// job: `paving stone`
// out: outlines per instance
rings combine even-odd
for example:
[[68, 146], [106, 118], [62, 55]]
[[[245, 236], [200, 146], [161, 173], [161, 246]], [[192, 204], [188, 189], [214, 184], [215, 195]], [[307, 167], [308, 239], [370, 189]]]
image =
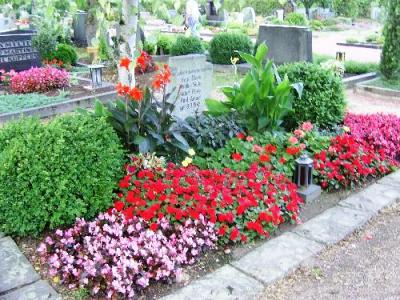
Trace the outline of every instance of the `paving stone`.
[[339, 201], [339, 205], [363, 211], [369, 213], [371, 217], [376, 214], [382, 209], [400, 200], [400, 187], [391, 186], [380, 184], [373, 184], [366, 189], [357, 194], [350, 197], [340, 202]]
[[386, 176], [378, 181], [378, 183], [388, 185], [400, 187], [400, 171], [398, 171], [394, 173], [387, 176]]
[[10, 293], [0, 296], [0, 300], [35, 300], [62, 299], [49, 284], [45, 280], [41, 280], [27, 286], [25, 286]]
[[293, 232], [310, 239], [316, 241], [330, 245], [338, 242], [363, 225], [370, 219], [372, 213], [364, 211], [353, 209], [341, 206], [336, 206], [326, 211], [303, 224], [297, 227]]
[[214, 299], [223, 300], [230, 300], [234, 299], [247, 300], [253, 300], [262, 292], [264, 288], [262, 284], [256, 280], [248, 276], [229, 265], [225, 265], [225, 266], [202, 278], [193, 282], [187, 286], [168, 296], [160, 299], [165, 300], [216, 300]]
[[0, 293], [4, 292], [17, 287], [31, 283], [40, 279], [39, 275], [35, 271], [26, 258], [20, 251], [14, 241], [9, 237], [4, 238], [0, 239]]

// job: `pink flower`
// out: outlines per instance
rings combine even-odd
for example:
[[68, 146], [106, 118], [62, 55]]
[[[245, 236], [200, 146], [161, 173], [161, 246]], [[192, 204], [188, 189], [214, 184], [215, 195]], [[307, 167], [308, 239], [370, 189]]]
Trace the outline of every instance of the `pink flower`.
[[306, 132], [310, 132], [313, 128], [313, 124], [310, 122], [304, 122], [301, 127], [303, 131], [304, 130]]
[[299, 138], [301, 138], [305, 136], [305, 135], [304, 131], [300, 129], [296, 129], [294, 132], [294, 135]]
[[255, 141], [253, 140], [255, 139], [251, 136], [247, 136], [246, 139], [246, 141], [251, 142]]
[[290, 144], [297, 144], [298, 143], [298, 139], [294, 136], [291, 136], [288, 140]]
[[262, 147], [258, 145], [253, 145], [253, 152], [260, 153], [263, 151], [263, 147]]

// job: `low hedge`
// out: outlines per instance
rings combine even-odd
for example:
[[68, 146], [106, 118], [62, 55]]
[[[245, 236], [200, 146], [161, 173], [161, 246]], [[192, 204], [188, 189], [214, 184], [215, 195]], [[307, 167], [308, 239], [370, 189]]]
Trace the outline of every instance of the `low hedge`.
[[202, 43], [200, 39], [195, 37], [190, 36], [192, 37], [179, 36], [173, 44], [172, 44], [170, 52], [171, 55], [176, 56], [192, 54], [200, 54], [204, 53], [204, 49]]
[[291, 82], [302, 82], [304, 86], [302, 97], [300, 99], [296, 94], [293, 103], [294, 111], [288, 114], [285, 121], [285, 126], [289, 129], [295, 128], [298, 124], [309, 121], [321, 128], [330, 128], [343, 121], [345, 110], [345, 101], [344, 90], [341, 78], [315, 64], [300, 62], [301, 63], [286, 64], [279, 67], [278, 71], [281, 76], [287, 75]]
[[[252, 43], [250, 39], [247, 35], [243, 34], [235, 33], [219, 33], [211, 40], [209, 50], [210, 57], [212, 62], [216, 64], [231, 64], [231, 57], [239, 57], [237, 51], [241, 51], [247, 53], [251, 53], [253, 47]], [[239, 62], [243, 62], [242, 60]]]
[[124, 162], [124, 153], [117, 135], [104, 119], [99, 119], [89, 116], [78, 115], [59, 117], [47, 124], [43, 124], [37, 119], [23, 119], [17, 122], [9, 124], [0, 131], [0, 209], [0, 231], [6, 234], [21, 236], [40, 234], [45, 228], [56, 228], [60, 226], [73, 224], [77, 217], [92, 218], [112, 205], [113, 193], [117, 181], [122, 175], [122, 166]]

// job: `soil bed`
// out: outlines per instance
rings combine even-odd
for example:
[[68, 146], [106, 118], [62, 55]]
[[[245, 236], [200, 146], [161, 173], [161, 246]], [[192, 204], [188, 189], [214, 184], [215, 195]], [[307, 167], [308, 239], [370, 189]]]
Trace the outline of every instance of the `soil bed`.
[[[255, 248], [260, 246], [268, 240], [261, 240], [247, 245], [234, 245], [222, 247], [219, 245], [217, 249], [205, 253], [197, 263], [191, 266], [187, 266], [183, 268], [183, 275], [179, 283], [172, 280], [165, 282], [152, 283], [148, 288], [137, 294], [139, 299], [158, 299], [163, 296], [167, 295], [187, 285], [192, 281], [201, 277], [232, 261], [240, 258]], [[72, 300], [77, 298], [77, 290], [73, 291], [62, 285], [54, 282], [51, 278], [45, 276], [44, 271], [41, 267], [35, 252], [40, 243], [48, 233], [36, 238], [29, 237], [23, 238], [16, 238], [15, 240], [21, 250], [44, 279], [48, 280], [57, 292], [61, 294], [63, 299]], [[353, 191], [348, 190], [329, 193], [323, 193], [320, 199], [313, 202], [303, 205], [300, 215], [301, 221], [305, 222], [326, 210], [336, 205], [342, 200], [362, 189], [359, 188]], [[280, 235], [294, 228], [296, 225], [284, 224], [272, 235], [272, 238]], [[98, 299], [88, 296], [79, 299]]]

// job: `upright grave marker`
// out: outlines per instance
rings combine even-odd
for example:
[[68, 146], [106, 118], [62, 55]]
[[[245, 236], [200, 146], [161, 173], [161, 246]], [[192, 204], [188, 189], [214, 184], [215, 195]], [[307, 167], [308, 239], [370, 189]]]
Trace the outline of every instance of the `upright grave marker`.
[[29, 30], [13, 30], [15, 31], [1, 32], [0, 35], [0, 69], [4, 69], [5, 71], [9, 71], [12, 69], [16, 71], [22, 71], [34, 67], [41, 66], [41, 62], [39, 54], [32, 46], [32, 38], [35, 33]]
[[173, 115], [181, 119], [198, 114], [204, 111], [206, 107], [205, 103], [205, 99], [210, 96], [212, 88], [212, 77], [213, 71], [212, 64], [206, 62], [206, 55], [195, 54], [190, 55], [171, 57], [169, 60], [169, 64], [172, 74], [172, 81], [170, 85], [170, 91], [175, 88], [175, 90], [170, 100], [171, 102], [175, 102], [175, 108]]

